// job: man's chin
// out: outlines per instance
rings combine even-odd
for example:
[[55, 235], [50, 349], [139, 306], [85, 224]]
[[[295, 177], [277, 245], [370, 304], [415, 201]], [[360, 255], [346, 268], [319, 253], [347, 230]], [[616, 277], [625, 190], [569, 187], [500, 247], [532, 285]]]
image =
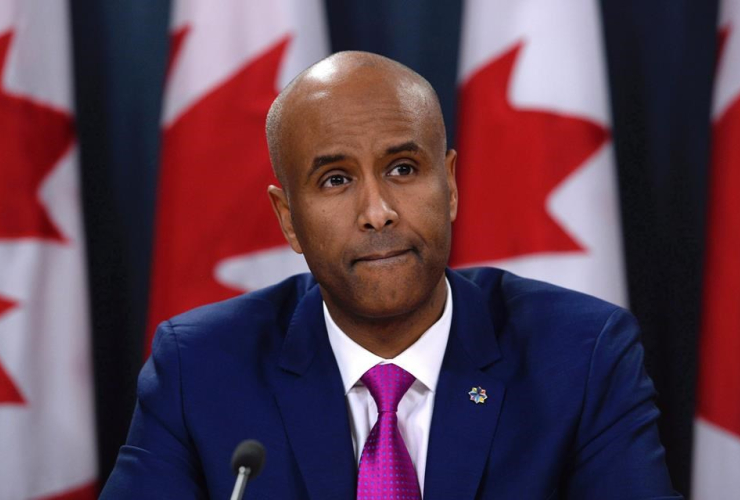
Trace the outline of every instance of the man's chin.
[[355, 310], [355, 318], [362, 321], [367, 324], [375, 324], [379, 326], [402, 320], [411, 316], [416, 309], [413, 307], [404, 307], [398, 304], [388, 305], [382, 305], [374, 304], [365, 308], [362, 304]]
[[[373, 281], [355, 289], [353, 309], [358, 315], [379, 321], [397, 318], [410, 314], [422, 307], [432, 294], [433, 290], [422, 290], [423, 283], [418, 280], [419, 274], [411, 274], [407, 276], [402, 273], [388, 273], [377, 271]], [[383, 276], [389, 278], [384, 280]]]
[[319, 281], [325, 291], [330, 294], [330, 299], [336, 306], [359, 319], [363, 318], [370, 321], [393, 320], [411, 314], [424, 307], [432, 297], [444, 273], [444, 269], [440, 269], [438, 276], [431, 277], [431, 270], [421, 262], [413, 251], [402, 255], [376, 262], [356, 262], [351, 266], [351, 270], [340, 278], [337, 274], [325, 273]]

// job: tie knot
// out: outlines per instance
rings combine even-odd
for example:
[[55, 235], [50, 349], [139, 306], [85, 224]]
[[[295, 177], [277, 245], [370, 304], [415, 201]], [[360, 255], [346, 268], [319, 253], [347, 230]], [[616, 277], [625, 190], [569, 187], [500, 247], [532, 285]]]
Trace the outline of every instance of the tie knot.
[[414, 381], [415, 377], [406, 371], [394, 364], [381, 364], [373, 367], [364, 374], [361, 379], [370, 392], [378, 407], [379, 412], [387, 411], [396, 412], [400, 401]]

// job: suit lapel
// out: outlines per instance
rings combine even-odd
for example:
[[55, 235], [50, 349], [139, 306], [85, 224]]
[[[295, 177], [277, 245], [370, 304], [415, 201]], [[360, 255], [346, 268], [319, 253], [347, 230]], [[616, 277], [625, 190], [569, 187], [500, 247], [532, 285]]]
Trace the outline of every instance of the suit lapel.
[[341, 499], [354, 498], [356, 491], [356, 477], [357, 473], [349, 424], [349, 420], [341, 377], [326, 333], [319, 287], [314, 285], [299, 303], [293, 316], [282, 350], [279, 370], [274, 379], [274, 393], [279, 407], [286, 432], [310, 497], [314, 499]]
[[[488, 298], [477, 286], [454, 272], [448, 272], [453, 294], [453, 317], [449, 340], [437, 386], [429, 442], [425, 479], [425, 500], [446, 499], [453, 498], [462, 500], [475, 498], [490, 451], [505, 391], [505, 385], [484, 370], [501, 357], [494, 331]], [[474, 387], [486, 389], [487, 399], [478, 405], [469, 399], [468, 393]]]

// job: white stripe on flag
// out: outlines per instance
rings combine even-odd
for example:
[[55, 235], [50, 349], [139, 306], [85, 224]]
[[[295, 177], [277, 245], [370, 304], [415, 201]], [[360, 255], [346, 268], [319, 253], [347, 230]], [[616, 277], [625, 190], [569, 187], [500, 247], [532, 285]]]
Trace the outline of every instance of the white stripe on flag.
[[740, 498], [740, 437], [733, 434], [699, 417], [695, 423], [692, 496], [692, 500], [728, 500]]

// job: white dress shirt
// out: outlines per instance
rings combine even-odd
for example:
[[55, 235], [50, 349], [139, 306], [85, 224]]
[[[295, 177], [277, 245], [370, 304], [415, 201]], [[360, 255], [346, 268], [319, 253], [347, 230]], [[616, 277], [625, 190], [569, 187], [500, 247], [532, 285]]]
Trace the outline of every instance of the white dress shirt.
[[429, 435], [436, 387], [449, 335], [452, 315], [452, 297], [449, 283], [446, 278], [447, 296], [442, 316], [413, 344], [393, 359], [384, 359], [370, 352], [352, 340], [335, 324], [324, 302], [324, 316], [330, 343], [340, 371], [346, 396], [355, 455], [358, 464], [367, 438], [378, 417], [377, 405], [369, 392], [360, 379], [365, 372], [377, 364], [392, 363], [412, 374], [416, 379], [399, 403], [397, 414], [400, 432], [406, 445], [417, 474], [422, 495], [423, 491]]

